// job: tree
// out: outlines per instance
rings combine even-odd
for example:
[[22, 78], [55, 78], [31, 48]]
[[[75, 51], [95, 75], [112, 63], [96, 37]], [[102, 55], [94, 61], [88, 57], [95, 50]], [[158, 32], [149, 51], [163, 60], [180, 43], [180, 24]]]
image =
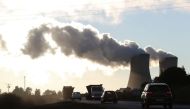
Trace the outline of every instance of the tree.
[[56, 91], [47, 89], [48, 90], [44, 90], [46, 91], [42, 94], [45, 96], [56, 95]]
[[164, 82], [170, 85], [170, 86], [172, 90], [173, 98], [178, 101], [189, 102], [190, 93], [189, 95], [190, 87], [189, 83], [190, 81], [190, 76], [188, 75], [187, 74], [184, 67], [181, 68], [177, 67], [173, 67], [168, 69], [162, 73], [161, 74], [159, 78], [160, 83], [161, 82]]
[[63, 95], [62, 91], [58, 91], [57, 94], [58, 97], [61, 98], [63, 97]]
[[15, 89], [11, 92], [14, 94], [19, 96], [23, 96], [25, 93], [23, 88], [21, 87], [15, 86]]
[[177, 67], [173, 67], [171, 68], [170, 68], [166, 70], [162, 73], [161, 74], [159, 78], [159, 79], [160, 82], [164, 82], [170, 85], [171, 86], [186, 85], [188, 82], [187, 83], [188, 77], [185, 70], [182, 68]]
[[40, 96], [41, 92], [40, 89], [36, 89], [35, 92], [35, 96]]
[[23, 104], [22, 105], [23, 102], [21, 97], [16, 95], [12, 93], [3, 93], [0, 97], [0, 103], [1, 109], [20, 109]]
[[27, 87], [25, 91], [26, 96], [27, 95], [31, 95], [32, 93], [32, 88], [28, 87]]

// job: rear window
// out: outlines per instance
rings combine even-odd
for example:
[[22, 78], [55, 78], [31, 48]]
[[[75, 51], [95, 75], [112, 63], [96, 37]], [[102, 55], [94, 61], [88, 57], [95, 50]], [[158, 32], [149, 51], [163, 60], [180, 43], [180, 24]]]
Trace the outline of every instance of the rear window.
[[74, 92], [74, 94], [81, 94], [78, 92]]
[[110, 92], [105, 92], [105, 96], [116, 96], [115, 93], [116, 92], [108, 91]]
[[149, 87], [148, 91], [157, 92], [165, 92], [170, 90], [168, 86], [166, 85], [153, 85]]
[[106, 92], [106, 94], [114, 94], [114, 92]]

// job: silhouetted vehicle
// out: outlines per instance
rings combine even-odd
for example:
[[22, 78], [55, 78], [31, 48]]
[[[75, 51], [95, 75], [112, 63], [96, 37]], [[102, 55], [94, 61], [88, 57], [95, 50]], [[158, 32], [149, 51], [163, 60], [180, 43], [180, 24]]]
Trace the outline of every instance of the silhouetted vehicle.
[[76, 99], [81, 100], [81, 96], [80, 92], [73, 92], [72, 94], [72, 98], [73, 100]]
[[62, 93], [63, 91], [63, 100], [71, 100], [72, 99], [72, 95], [74, 88], [75, 87], [69, 86], [64, 86], [63, 89]]
[[101, 99], [101, 103], [107, 102], [111, 102], [116, 103], [118, 102], [118, 98], [116, 93], [114, 92], [116, 91], [106, 91], [102, 94]]
[[165, 109], [166, 108], [167, 108], [168, 105], [170, 109], [172, 108], [172, 93], [168, 85], [164, 83], [149, 83], [145, 86], [144, 90], [141, 95], [142, 103], [142, 107], [145, 108], [149, 108], [150, 105], [163, 105]]
[[90, 85], [86, 86], [88, 92], [87, 96], [87, 100], [88, 99], [100, 100], [101, 98], [101, 96], [104, 91], [103, 86], [102, 88], [102, 84], [98, 85]]

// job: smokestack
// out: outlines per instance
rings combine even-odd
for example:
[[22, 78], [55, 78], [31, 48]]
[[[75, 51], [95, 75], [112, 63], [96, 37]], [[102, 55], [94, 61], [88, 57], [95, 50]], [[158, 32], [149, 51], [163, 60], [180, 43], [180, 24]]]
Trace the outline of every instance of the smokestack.
[[133, 57], [132, 57], [130, 66], [131, 70], [128, 83], [128, 87], [132, 88], [133, 89], [137, 89], [141, 88], [141, 85], [146, 82], [151, 82], [151, 78], [149, 68], [149, 56], [150, 58], [149, 54], [139, 54], [141, 55], [137, 55]]
[[173, 67], [177, 67], [178, 59], [177, 57], [165, 57], [167, 58], [163, 58], [163, 59], [159, 61], [160, 70], [160, 74], [169, 68]]

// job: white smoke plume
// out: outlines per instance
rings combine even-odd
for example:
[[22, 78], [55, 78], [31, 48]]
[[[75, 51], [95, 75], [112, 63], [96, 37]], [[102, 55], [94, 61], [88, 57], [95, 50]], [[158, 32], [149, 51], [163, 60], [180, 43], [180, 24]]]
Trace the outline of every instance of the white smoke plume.
[[[84, 58], [107, 66], [111, 66], [128, 65], [128, 64], [133, 56], [140, 54], [144, 54], [146, 53], [150, 54], [151, 59], [154, 60], [159, 60], [160, 58], [168, 55], [168, 56], [172, 55], [167, 53], [163, 51], [157, 51], [151, 47], [146, 48], [145, 50], [139, 47], [140, 46], [136, 43], [131, 41], [124, 41], [124, 43], [120, 43], [109, 35], [110, 34], [104, 34], [106, 33], [100, 34], [97, 30], [90, 26], [83, 26], [83, 27], [79, 29], [76, 27], [71, 25], [61, 26], [63, 27], [54, 26], [42, 25], [38, 28], [35, 28], [30, 31], [28, 35], [28, 40], [23, 49], [22, 50], [23, 53], [30, 56], [30, 57], [34, 59], [39, 57], [41, 56], [49, 50], [55, 49], [50, 46], [50, 44], [45, 39], [45, 37], [51, 37], [53, 41], [57, 44], [56, 48], [60, 48], [61, 52], [65, 54], [66, 56], [73, 55], [74, 55], [80, 58]], [[50, 34], [49, 36], [45, 36], [46, 33]]]
[[44, 37], [44, 33], [48, 32], [49, 30], [48, 31], [49, 27], [48, 29], [45, 25], [43, 25], [39, 28], [37, 28], [30, 31], [28, 35], [28, 42], [26, 46], [25, 45], [25, 49], [22, 49], [22, 52], [25, 54], [27, 54], [31, 56], [31, 58], [35, 58], [40, 56], [41, 55], [46, 52], [49, 47], [49, 45], [47, 41], [46, 41]]
[[150, 47], [146, 47], [145, 50], [149, 55], [150, 53], [150, 59], [153, 61], [161, 60], [168, 57], [177, 57], [172, 54], [164, 51], [160, 49], [158, 50], [153, 49], [155, 48], [148, 46]]
[[43, 25], [38, 28], [32, 29], [29, 33], [27, 42], [22, 50], [24, 54], [30, 55], [31, 58], [37, 58], [43, 55], [48, 49], [52, 49], [49, 45], [47, 41], [45, 40], [44, 35], [46, 33], [50, 33], [52, 38], [56, 43], [57, 45], [65, 55], [70, 55], [74, 54], [78, 57], [82, 58], [86, 58], [92, 61], [100, 63], [106, 65], [127, 65], [130, 60], [132, 56], [139, 54], [145, 53], [143, 49], [139, 48], [139, 46], [134, 42], [130, 42], [128, 41], [124, 43], [126, 44], [120, 44], [108, 34], [99, 34], [99, 32], [95, 30], [94, 30], [87, 26], [80, 30], [70, 25], [62, 27], [50, 27]]

